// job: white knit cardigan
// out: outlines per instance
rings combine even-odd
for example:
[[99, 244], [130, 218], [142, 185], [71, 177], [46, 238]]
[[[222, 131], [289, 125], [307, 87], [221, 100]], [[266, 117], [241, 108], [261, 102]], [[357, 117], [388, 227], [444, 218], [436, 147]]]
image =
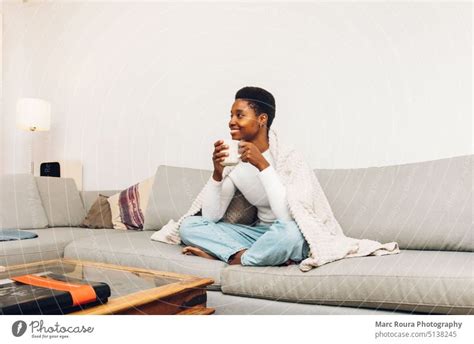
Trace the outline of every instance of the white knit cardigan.
[[[304, 160], [301, 154], [293, 149], [281, 145], [274, 130], [270, 128], [269, 139], [269, 148], [275, 160], [275, 168], [286, 190], [288, 206], [291, 214], [298, 226], [310, 248], [310, 255], [299, 264], [301, 271], [308, 271], [316, 267], [344, 258], [357, 257], [371, 255], [380, 256], [378, 255], [396, 254], [400, 252], [398, 244], [394, 242], [384, 244], [371, 240], [350, 238], [345, 236], [338, 222], [334, 216], [326, 197], [314, 173]], [[178, 221], [170, 220], [163, 228], [152, 235], [151, 239], [171, 244], [177, 244], [181, 242], [179, 235], [179, 228], [184, 218], [197, 214], [201, 210], [204, 192], [204, 187], [194, 201], [189, 209]], [[231, 172], [234, 167], [224, 167], [223, 179]]]

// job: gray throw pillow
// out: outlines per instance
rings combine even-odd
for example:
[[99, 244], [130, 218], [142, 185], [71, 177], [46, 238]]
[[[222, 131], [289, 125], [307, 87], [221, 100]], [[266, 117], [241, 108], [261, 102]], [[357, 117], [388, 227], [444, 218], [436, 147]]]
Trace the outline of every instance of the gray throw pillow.
[[257, 208], [248, 202], [248, 201], [240, 191], [236, 189], [235, 193], [221, 221], [234, 224], [242, 224], [252, 226], [256, 223], [258, 219], [257, 214]]

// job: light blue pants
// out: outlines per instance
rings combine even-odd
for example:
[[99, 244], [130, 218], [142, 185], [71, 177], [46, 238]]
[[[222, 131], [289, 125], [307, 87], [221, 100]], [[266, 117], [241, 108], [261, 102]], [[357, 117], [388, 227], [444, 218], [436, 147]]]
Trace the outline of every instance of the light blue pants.
[[250, 226], [239, 224], [232, 224], [220, 221], [216, 223], [199, 216], [191, 216], [184, 219], [180, 227], [181, 240], [185, 245], [197, 247], [225, 262], [234, 254], [243, 249], [247, 250], [241, 257], [241, 264], [251, 266], [275, 266], [283, 264], [290, 259], [296, 263], [308, 257], [309, 248], [298, 227], [294, 221], [276, 221], [270, 226], [261, 224], [254, 226]]

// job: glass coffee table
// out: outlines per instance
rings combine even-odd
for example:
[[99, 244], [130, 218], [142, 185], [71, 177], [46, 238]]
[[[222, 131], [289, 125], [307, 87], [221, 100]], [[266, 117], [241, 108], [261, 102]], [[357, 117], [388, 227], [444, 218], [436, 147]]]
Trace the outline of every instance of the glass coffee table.
[[32, 263], [7, 267], [5, 271], [0, 272], [0, 280], [21, 275], [50, 272], [80, 279], [107, 283], [111, 290], [111, 295], [107, 303], [84, 309], [70, 314], [75, 315], [124, 314], [132, 315], [149, 314], [157, 315], [192, 314], [214, 314], [214, 309], [206, 307], [207, 298], [206, 287], [214, 282], [212, 279], [132, 267], [127, 267], [102, 263], [75, 260], [59, 259], [54, 260]]

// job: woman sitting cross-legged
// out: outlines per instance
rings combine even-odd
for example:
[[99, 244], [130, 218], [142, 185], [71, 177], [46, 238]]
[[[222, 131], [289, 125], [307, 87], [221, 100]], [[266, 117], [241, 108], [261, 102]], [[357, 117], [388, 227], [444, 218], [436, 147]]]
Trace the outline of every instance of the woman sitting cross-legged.
[[[229, 126], [233, 140], [240, 140], [239, 149], [241, 160], [228, 175], [223, 178], [224, 167], [221, 163], [227, 156], [227, 148], [221, 140], [215, 143], [213, 156], [214, 172], [203, 193], [202, 216], [189, 216], [183, 219], [179, 231], [182, 242], [187, 245], [182, 252], [212, 259], [218, 259], [233, 264], [261, 266], [272, 266], [285, 265], [298, 262], [308, 257], [309, 248], [298, 226], [290, 214], [287, 203], [285, 187], [274, 167], [275, 161], [269, 149], [269, 129], [275, 116], [275, 99], [267, 90], [255, 87], [245, 87], [237, 92], [231, 111]], [[258, 223], [254, 226], [228, 223], [221, 221], [234, 195], [237, 188], [258, 211]]]
[[[215, 142], [213, 155], [214, 173], [192, 203], [188, 211], [176, 221], [172, 219], [151, 236], [151, 240], [174, 244], [184, 244], [183, 253], [221, 260], [228, 263], [255, 266], [275, 266], [299, 262], [299, 269], [304, 272], [316, 267], [345, 258], [398, 254], [400, 250], [397, 242], [381, 243], [373, 240], [347, 237], [338, 222], [314, 172], [301, 154], [292, 147], [286, 147], [280, 141], [274, 130], [270, 128], [275, 115], [275, 98], [268, 92], [258, 87], [245, 87], [237, 92], [231, 111], [229, 125], [232, 139], [239, 141], [239, 151], [241, 158], [237, 165], [224, 167], [222, 163], [227, 156], [227, 148], [222, 140]], [[247, 215], [244, 205], [231, 199], [240, 197], [239, 192], [257, 209], [258, 222], [253, 226], [224, 222], [223, 218], [235, 213]]]

